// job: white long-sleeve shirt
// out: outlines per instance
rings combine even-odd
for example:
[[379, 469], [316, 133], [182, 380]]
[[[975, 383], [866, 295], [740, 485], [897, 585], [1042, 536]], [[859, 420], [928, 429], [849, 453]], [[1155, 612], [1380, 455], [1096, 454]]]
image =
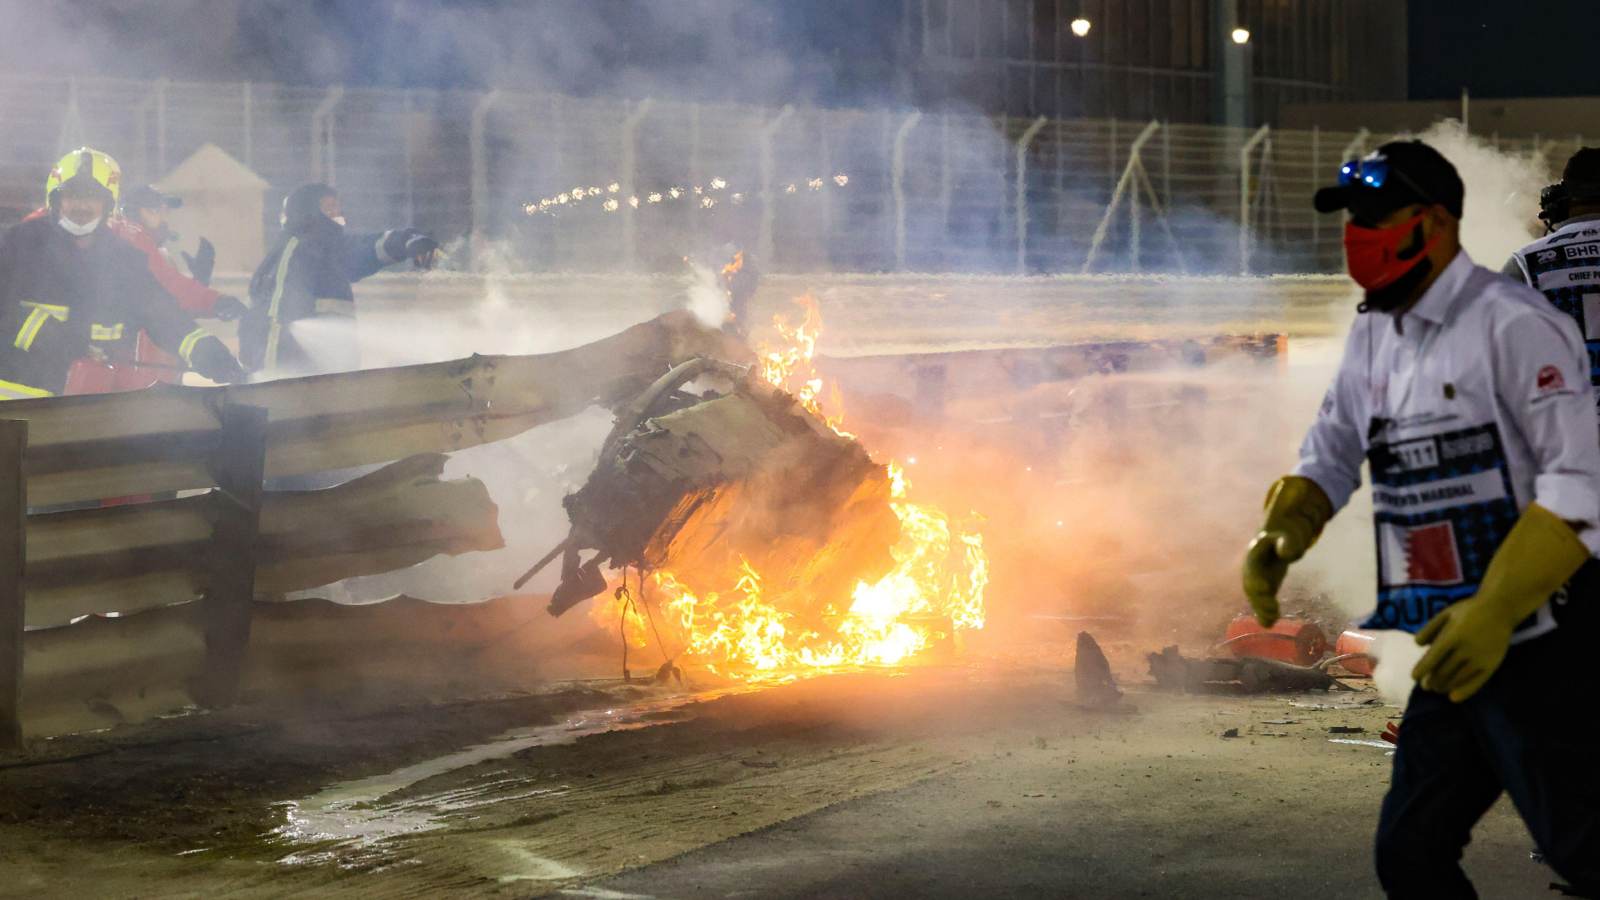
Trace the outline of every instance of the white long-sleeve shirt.
[[[1593, 553], [1600, 550], [1600, 442], [1586, 352], [1572, 320], [1554, 310], [1538, 292], [1477, 266], [1463, 250], [1453, 259], [1415, 305], [1399, 317], [1374, 313], [1359, 316], [1348, 337], [1340, 366], [1316, 420], [1304, 439], [1295, 473], [1317, 482], [1338, 510], [1360, 484], [1360, 466], [1370, 455], [1379, 569], [1378, 611], [1367, 625], [1416, 631], [1443, 606], [1474, 593], [1490, 558], [1524, 506], [1533, 501], [1580, 528], [1580, 537]], [[1518, 636], [1522, 639], [1555, 627], [1548, 605]]]

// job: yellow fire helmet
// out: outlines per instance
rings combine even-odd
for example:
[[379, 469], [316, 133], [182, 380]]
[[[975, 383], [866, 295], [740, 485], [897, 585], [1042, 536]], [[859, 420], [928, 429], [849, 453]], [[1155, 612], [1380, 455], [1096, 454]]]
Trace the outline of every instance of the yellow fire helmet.
[[120, 197], [121, 170], [119, 165], [109, 154], [87, 147], [82, 147], [68, 153], [59, 160], [49, 174], [46, 186], [46, 205], [52, 205], [57, 190], [64, 184], [79, 178], [88, 178], [109, 192], [111, 198], [107, 212], [115, 209]]

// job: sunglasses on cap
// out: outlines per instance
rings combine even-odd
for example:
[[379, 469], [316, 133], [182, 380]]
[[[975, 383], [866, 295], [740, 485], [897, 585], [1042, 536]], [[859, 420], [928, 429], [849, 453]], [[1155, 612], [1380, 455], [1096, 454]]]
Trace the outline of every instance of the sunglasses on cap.
[[1375, 155], [1366, 158], [1349, 160], [1342, 164], [1338, 173], [1338, 184], [1342, 187], [1355, 187], [1381, 189], [1392, 179], [1405, 187], [1429, 204], [1438, 202], [1396, 167], [1391, 166], [1386, 157]]

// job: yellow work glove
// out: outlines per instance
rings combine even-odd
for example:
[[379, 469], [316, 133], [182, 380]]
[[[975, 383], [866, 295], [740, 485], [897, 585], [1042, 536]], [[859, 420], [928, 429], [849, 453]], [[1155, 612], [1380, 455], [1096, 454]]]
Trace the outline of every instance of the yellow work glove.
[[1515, 626], [1545, 603], [1581, 566], [1591, 554], [1572, 529], [1555, 514], [1537, 504], [1530, 504], [1495, 553], [1476, 594], [1442, 609], [1415, 638], [1419, 645], [1432, 645], [1415, 666], [1411, 675], [1423, 689], [1448, 694], [1453, 703], [1466, 700], [1481, 688], [1504, 660]]
[[1300, 559], [1315, 542], [1323, 527], [1333, 514], [1332, 504], [1323, 490], [1313, 480], [1291, 475], [1279, 479], [1268, 492], [1265, 504], [1266, 516], [1262, 527], [1248, 547], [1243, 566], [1243, 588], [1258, 621], [1265, 627], [1271, 627], [1280, 616], [1277, 594], [1290, 564]]

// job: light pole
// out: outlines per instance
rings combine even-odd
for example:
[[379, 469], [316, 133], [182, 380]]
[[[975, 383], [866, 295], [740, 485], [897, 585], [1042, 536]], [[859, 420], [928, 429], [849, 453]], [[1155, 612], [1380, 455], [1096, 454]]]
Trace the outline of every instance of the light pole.
[[1215, 123], [1242, 129], [1251, 125], [1250, 105], [1251, 83], [1251, 32], [1239, 22], [1237, 0], [1216, 0], [1213, 4], [1212, 40], [1213, 110], [1212, 118]]

